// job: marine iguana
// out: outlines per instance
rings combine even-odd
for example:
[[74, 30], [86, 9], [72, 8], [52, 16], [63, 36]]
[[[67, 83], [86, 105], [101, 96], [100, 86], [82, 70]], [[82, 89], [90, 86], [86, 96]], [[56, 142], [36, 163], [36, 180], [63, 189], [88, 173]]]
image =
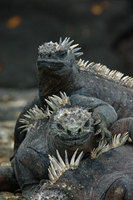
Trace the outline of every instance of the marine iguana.
[[[76, 168], [79, 164], [82, 154], [85, 160], [88, 160], [90, 153], [92, 158], [95, 158], [104, 152], [123, 144], [128, 140], [128, 135], [123, 133], [123, 135], [117, 134], [116, 136], [115, 127], [117, 127], [118, 120], [116, 122], [117, 115], [113, 107], [100, 100], [84, 96], [80, 97], [80, 104], [75, 106], [75, 94], [68, 98], [65, 93], [61, 93], [61, 98], [55, 95], [46, 100], [47, 104], [52, 108], [45, 110], [36, 106], [29, 110], [27, 112], [20, 121], [23, 124], [21, 128], [25, 128], [27, 130], [27, 134], [24, 140], [18, 149], [12, 164], [17, 181], [23, 193], [23, 195], [27, 200], [31, 199], [32, 193], [38, 190], [39, 183], [43, 178], [47, 184], [48, 188], [42, 192], [43, 196], [42, 199], [46, 197], [46, 194], [49, 190], [49, 195], [54, 195], [56, 198], [52, 197], [53, 199], [57, 199], [57, 194], [62, 195], [64, 199], [66, 198], [63, 193], [54, 190], [54, 185], [52, 185], [66, 169]], [[115, 136], [111, 140], [111, 142], [107, 143], [106, 138], [102, 139], [102, 135], [97, 127], [102, 122], [95, 118], [99, 113], [108, 127], [107, 128], [111, 126], [111, 130]], [[70, 197], [75, 192], [75, 190], [70, 193]], [[86, 185], [85, 191], [88, 193], [88, 189]], [[57, 152], [58, 162], [55, 158]], [[42, 198], [38, 196], [34, 198], [36, 199]], [[70, 181], [75, 179], [75, 175]], [[48, 181], [48, 172], [50, 181]], [[86, 170], [88, 170], [87, 164], [86, 166]], [[84, 107], [79, 105], [84, 104]], [[48, 154], [54, 155], [52, 157]], [[83, 163], [87, 163], [84, 160]], [[40, 193], [36, 194], [40, 196]], [[3, 185], [1, 185], [2, 190]], [[104, 129], [105, 125], [103, 125]]]
[[[83, 53], [79, 51], [78, 44], [72, 46], [73, 40], [71, 42], [69, 37], [64, 39], [65, 40], [60, 39], [59, 43], [55, 42], [45, 42], [43, 45], [39, 46], [37, 63], [38, 69], [38, 75], [39, 93], [33, 101], [25, 108], [20, 117], [30, 108], [32, 108], [35, 104], [41, 107], [45, 107], [45, 98], [52, 95], [59, 95], [59, 91], [64, 92], [69, 96], [75, 94], [79, 95], [79, 97], [76, 97], [76, 102], [80, 102], [80, 96], [81, 95], [88, 97], [94, 97], [98, 99], [102, 100], [108, 103], [114, 107], [118, 115], [119, 119], [127, 117], [133, 117], [133, 88], [132, 90], [133, 82], [133, 77], [125, 76], [120, 72], [113, 70], [108, 69], [105, 65], [93, 63], [89, 63], [89, 61], [80, 60], [82, 59], [77, 60], [77, 57], [81, 56]], [[16, 125], [14, 136], [15, 138], [15, 144], [14, 149], [16, 153], [19, 146], [25, 137], [26, 131], [20, 134], [20, 129], [18, 129], [21, 125], [18, 118]], [[105, 135], [109, 136], [109, 132], [105, 131]], [[125, 120], [128, 121], [128, 119]]]
[[[102, 134], [102, 129], [108, 131], [108, 127], [117, 120], [117, 115], [113, 107], [99, 99], [87, 97], [81, 95], [79, 104], [75, 103], [75, 99], [77, 95], [73, 95], [69, 97], [65, 94], [61, 93], [61, 98], [55, 95], [46, 100], [47, 104], [51, 107], [51, 111], [48, 107], [46, 111], [42, 108], [38, 108], [37, 105], [28, 111], [24, 114], [22, 119], [20, 119], [21, 125], [20, 129], [23, 131], [26, 129], [27, 133], [25, 138], [19, 147], [15, 155], [15, 158], [13, 162], [13, 166], [17, 180], [22, 191], [26, 190], [28, 186], [38, 185], [42, 179], [48, 179], [48, 175], [49, 159], [48, 155], [51, 154], [56, 156], [56, 148], [64, 159], [65, 154], [64, 154], [67, 150], [69, 160], [78, 148], [78, 154], [83, 151], [84, 153], [84, 158], [88, 156], [93, 149], [97, 147], [99, 140], [107, 138]], [[99, 114], [101, 120], [99, 122]], [[99, 124], [101, 129], [99, 129]]]

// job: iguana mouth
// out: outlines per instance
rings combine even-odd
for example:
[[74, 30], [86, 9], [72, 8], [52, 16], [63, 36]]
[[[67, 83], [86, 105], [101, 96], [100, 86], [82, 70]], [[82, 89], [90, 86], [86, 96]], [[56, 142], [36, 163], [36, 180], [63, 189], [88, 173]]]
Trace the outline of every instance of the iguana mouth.
[[81, 145], [85, 143], [89, 140], [92, 135], [89, 133], [83, 133], [82, 135], [74, 136], [61, 135], [55, 136], [58, 137], [58, 138], [62, 143], [67, 145], [70, 146]]
[[37, 62], [39, 69], [45, 69], [46, 68], [54, 70], [58, 70], [65, 65], [64, 64], [63, 62], [56, 62], [49, 60], [51, 61], [39, 60], [41, 61], [38, 60]]
[[80, 140], [88, 138], [90, 134], [86, 133], [84, 133], [81, 135], [72, 136], [66, 135], [59, 135], [59, 137], [63, 140], [67, 141], [68, 140]]

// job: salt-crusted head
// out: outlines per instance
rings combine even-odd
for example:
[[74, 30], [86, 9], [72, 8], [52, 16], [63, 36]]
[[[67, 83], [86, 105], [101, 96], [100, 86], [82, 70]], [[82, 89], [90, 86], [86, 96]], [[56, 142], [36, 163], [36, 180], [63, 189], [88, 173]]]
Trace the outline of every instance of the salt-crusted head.
[[47, 139], [49, 147], [50, 150], [51, 148], [51, 153], [53, 153], [54, 149], [58, 149], [61, 155], [65, 156], [61, 154], [67, 150], [68, 152], [68, 156], [71, 157], [75, 150], [79, 148], [79, 152], [83, 151], [83, 152], [88, 154], [95, 145], [98, 142], [94, 139], [95, 137], [95, 123], [91, 112], [90, 112], [86, 109], [78, 106], [74, 107], [69, 106], [67, 107], [61, 108], [53, 113], [48, 123], [48, 130]]
[[85, 129], [86, 132], [90, 132], [92, 131], [91, 128], [92, 128], [91, 125], [93, 124], [93, 120], [91, 116], [91, 113], [86, 110], [88, 109], [84, 109], [77, 107], [70, 108], [72, 107], [68, 108], [63, 108], [57, 111], [53, 118], [56, 123], [56, 126], [59, 132], [57, 133], [60, 134], [65, 134], [71, 136], [78, 135], [83, 133], [83, 129]]
[[[38, 127], [38, 123], [37, 122], [42, 120], [42, 124], [45, 119], [47, 122], [47, 124], [45, 128], [44, 127], [44, 134], [46, 134], [46, 141], [52, 154], [57, 149], [61, 152], [63, 152], [68, 151], [68, 155], [72, 155], [74, 151], [78, 148], [80, 151], [84, 150], [84, 152], [90, 152], [92, 148], [97, 142], [98, 141], [94, 140], [95, 136], [95, 127], [96, 123], [95, 123], [91, 112], [86, 108], [76, 106], [72, 106], [69, 98], [65, 93], [61, 93], [61, 97], [59, 97], [55, 95], [49, 97], [46, 101], [49, 107], [45, 111], [41, 109], [36, 106], [32, 109], [28, 111], [28, 114], [24, 115], [24, 119], [19, 120], [25, 124], [21, 127], [27, 129], [28, 133], [32, 127], [32, 131], [39, 128]], [[43, 132], [42, 128], [40, 132]]]
[[47, 69], [48, 68], [53, 69], [53, 70], [58, 68], [59, 71], [60, 67], [66, 66], [68, 67], [74, 63], [75, 61], [75, 57], [77, 57], [83, 54], [84, 53], [78, 51], [82, 48], [77, 48], [78, 44], [72, 45], [73, 41], [74, 40], [70, 41], [70, 38], [65, 38], [64, 40], [60, 39], [59, 43], [50, 41], [51, 42], [46, 42], [40, 46], [39, 45], [38, 52], [38, 58], [37, 62], [38, 66], [39, 69], [43, 68]]

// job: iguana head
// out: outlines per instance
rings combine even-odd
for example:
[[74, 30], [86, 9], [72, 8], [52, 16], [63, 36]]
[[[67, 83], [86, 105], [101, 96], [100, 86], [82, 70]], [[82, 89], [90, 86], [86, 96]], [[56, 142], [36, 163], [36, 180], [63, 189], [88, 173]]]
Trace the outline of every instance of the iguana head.
[[39, 45], [38, 52], [38, 58], [37, 63], [39, 71], [40, 70], [56, 70], [54, 71], [64, 70], [65, 67], [67, 67], [68, 69], [69, 65], [71, 69], [72, 65], [75, 61], [75, 57], [79, 56], [83, 54], [82, 52], [78, 52], [80, 48], [75, 48], [79, 45], [78, 44], [74, 45], [70, 45], [74, 42], [72, 41], [68, 41], [71, 39], [69, 38], [65, 38], [64, 40], [60, 39], [59, 43], [50, 41], [51, 42], [46, 42], [40, 46]]
[[[82, 151], [85, 153], [91, 152], [91, 151], [97, 144], [98, 140], [97, 140], [95, 132], [96, 132], [95, 127], [96, 123], [93, 118], [91, 112], [86, 108], [76, 106], [72, 106], [69, 97], [64, 93], [60, 93], [61, 97], [55, 95], [51, 96], [47, 99], [46, 98], [46, 102], [49, 107], [45, 110], [41, 109], [36, 106], [29, 110], [25, 116], [24, 114], [24, 119], [21, 119], [20, 122], [25, 124], [21, 127], [24, 128], [22, 131], [26, 129], [28, 133], [29, 132], [36, 131], [40, 125], [38, 125], [38, 121], [43, 124], [45, 120], [46, 122], [44, 128], [45, 129], [41, 128], [40, 133], [46, 135], [46, 141], [49, 150], [53, 156], [57, 148], [58, 149], [60, 153], [65, 151], [66, 149], [68, 152], [68, 156], [71, 156], [76, 149], [79, 149], [79, 152]], [[62, 153], [61, 156], [63, 156]]]
[[94, 136], [95, 138], [94, 129], [94, 120], [92, 117], [92, 113], [87, 110], [87, 109], [80, 107], [69, 107], [65, 108], [61, 108], [54, 113], [53, 114], [50, 119], [48, 129], [49, 131], [47, 135], [48, 135], [48, 140], [51, 147], [50, 148], [54, 147], [54, 149], [59, 149], [60, 153], [65, 151], [66, 150], [68, 151], [68, 155], [72, 154], [77, 148], [81, 151], [82, 150], [85, 152], [90, 152], [94, 144]]

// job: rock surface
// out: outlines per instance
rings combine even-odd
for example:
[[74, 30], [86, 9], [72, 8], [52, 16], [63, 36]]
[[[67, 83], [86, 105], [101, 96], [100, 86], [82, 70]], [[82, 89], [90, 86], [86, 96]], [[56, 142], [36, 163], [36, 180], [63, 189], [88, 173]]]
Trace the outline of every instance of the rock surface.
[[[0, 165], [5, 166], [10, 165], [9, 159], [13, 154], [13, 147], [14, 143], [13, 134], [16, 121], [17, 118], [19, 114], [25, 105], [34, 98], [36, 92], [34, 91], [36, 90], [13, 90], [9, 89], [3, 90], [5, 89], [0, 89]], [[9, 200], [14, 200], [19, 199], [19, 195], [17, 194], [15, 195], [11, 193], [2, 192], [1, 194], [0, 192], [0, 200], [8, 199]]]

